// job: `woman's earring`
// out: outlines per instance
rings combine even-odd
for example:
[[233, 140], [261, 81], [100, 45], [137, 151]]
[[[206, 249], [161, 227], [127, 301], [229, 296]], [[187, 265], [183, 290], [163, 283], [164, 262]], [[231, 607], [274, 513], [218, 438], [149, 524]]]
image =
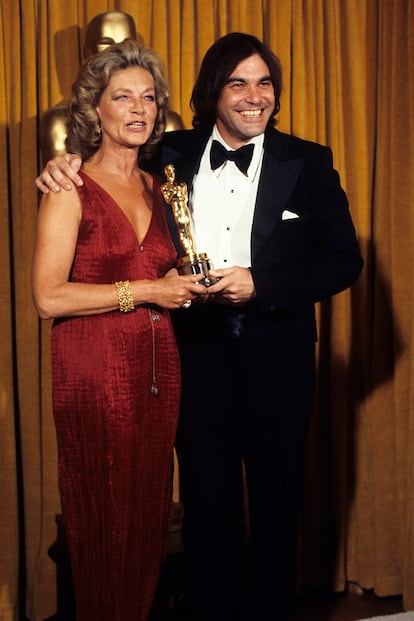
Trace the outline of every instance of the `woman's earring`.
[[102, 131], [100, 125], [98, 124], [95, 129], [95, 134], [99, 137], [101, 137], [102, 133]]

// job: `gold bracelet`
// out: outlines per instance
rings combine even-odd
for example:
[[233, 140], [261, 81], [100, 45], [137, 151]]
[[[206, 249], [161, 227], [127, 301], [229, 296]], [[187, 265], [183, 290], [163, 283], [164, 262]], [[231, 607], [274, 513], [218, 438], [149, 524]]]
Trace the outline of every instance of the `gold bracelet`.
[[121, 313], [126, 313], [131, 311], [135, 309], [132, 290], [129, 280], [124, 281], [119, 281], [115, 283], [117, 289], [117, 293], [119, 304], [119, 308]]

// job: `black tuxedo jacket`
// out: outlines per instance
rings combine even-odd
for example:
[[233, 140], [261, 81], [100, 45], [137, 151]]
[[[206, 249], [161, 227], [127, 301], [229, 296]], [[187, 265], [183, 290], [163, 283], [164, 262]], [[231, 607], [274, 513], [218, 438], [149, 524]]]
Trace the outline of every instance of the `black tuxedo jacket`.
[[[268, 129], [265, 134], [263, 163], [259, 183], [251, 235], [251, 267], [257, 298], [247, 305], [247, 357], [254, 362], [255, 376], [268, 374], [270, 365], [274, 370], [283, 365], [285, 374], [298, 367], [298, 358], [302, 358], [302, 369], [306, 375], [313, 366], [312, 356], [316, 334], [314, 304], [349, 287], [361, 271], [363, 263], [348, 207], [347, 197], [340, 184], [338, 173], [333, 169], [332, 154], [329, 148], [282, 133], [274, 129]], [[165, 134], [158, 163], [161, 172], [167, 164], [174, 163], [177, 181], [187, 183], [190, 195], [194, 175], [198, 169], [201, 157], [210, 134], [195, 130], [183, 130]], [[186, 335], [190, 333], [187, 311], [183, 311], [183, 321], [187, 322]], [[308, 355], [304, 353], [304, 343], [312, 344]], [[273, 383], [278, 370], [268, 376], [268, 382]]]
[[[350, 214], [346, 195], [340, 184], [338, 173], [333, 169], [332, 154], [329, 148], [282, 133], [274, 129], [268, 129], [265, 135], [263, 164], [259, 182], [251, 235], [251, 268], [257, 297], [246, 306], [246, 376], [257, 401], [263, 398], [263, 410], [268, 407], [277, 390], [279, 403], [284, 402], [308, 410], [313, 396], [314, 351], [316, 338], [315, 303], [348, 288], [361, 271], [363, 263]], [[174, 164], [177, 182], [187, 182], [190, 196], [194, 176], [198, 169], [201, 157], [210, 135], [194, 129], [165, 133], [158, 163], [159, 173], [168, 164]], [[210, 319], [217, 304], [192, 304], [191, 309], [177, 312], [175, 324], [178, 342], [189, 341], [196, 335], [205, 334], [204, 352], [212, 347], [210, 336], [214, 336], [216, 328], [209, 334]], [[202, 354], [194, 349], [194, 365]]]
[[[345, 193], [341, 187], [338, 174], [333, 167], [331, 150], [321, 145], [296, 138], [269, 128], [265, 133], [263, 162], [259, 183], [251, 235], [251, 268], [257, 297], [246, 305], [245, 311], [242, 385], [246, 385], [255, 412], [267, 416], [276, 409], [295, 421], [292, 433], [302, 437], [306, 426], [304, 420], [312, 408], [314, 387], [314, 359], [316, 334], [315, 303], [348, 288], [361, 271], [363, 264]], [[220, 369], [220, 348], [233, 346], [232, 341], [218, 338], [220, 321], [216, 320], [215, 312], [221, 304], [193, 304], [191, 309], [174, 312], [177, 338], [181, 350], [184, 368], [197, 368], [204, 363], [221, 379], [222, 391], [225, 387], [226, 368]], [[161, 173], [167, 164], [174, 164], [177, 182], [186, 181], [190, 194], [194, 177], [210, 134], [195, 130], [183, 130], [164, 134], [157, 171]], [[199, 385], [194, 395], [199, 404]], [[192, 391], [190, 381], [183, 391]], [[291, 445], [300, 446], [297, 439]]]
[[[265, 133], [263, 164], [259, 183], [251, 237], [252, 272], [256, 290], [258, 308], [264, 313], [280, 309], [293, 311], [303, 308], [348, 288], [358, 275], [363, 264], [348, 206], [347, 198], [340, 184], [339, 177], [332, 165], [332, 154], [329, 148], [270, 129]], [[210, 134], [192, 130], [165, 133], [159, 164], [162, 168], [169, 163], [174, 163], [177, 181], [186, 181], [190, 194], [194, 175], [198, 169], [202, 153]]]

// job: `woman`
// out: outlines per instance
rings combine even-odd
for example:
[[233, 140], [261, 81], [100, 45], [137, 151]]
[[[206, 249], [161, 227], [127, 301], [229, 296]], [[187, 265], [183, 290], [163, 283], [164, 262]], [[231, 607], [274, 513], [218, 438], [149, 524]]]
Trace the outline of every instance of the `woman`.
[[59, 486], [72, 569], [78, 621], [143, 621], [148, 618], [165, 551], [171, 492], [171, 459], [179, 407], [180, 387], [179, 359], [168, 312], [207, 292], [194, 275], [179, 276], [174, 268], [176, 253], [167, 228], [159, 182], [141, 169], [138, 162], [149, 155], [164, 131], [168, 94], [160, 60], [153, 50], [130, 41], [111, 46], [85, 62], [74, 85], [68, 124], [68, 149], [81, 154], [83, 186], [71, 192], [50, 193], [41, 199], [33, 267], [33, 294], [36, 307], [42, 319], [55, 318], [52, 333], [53, 405], [58, 445]]

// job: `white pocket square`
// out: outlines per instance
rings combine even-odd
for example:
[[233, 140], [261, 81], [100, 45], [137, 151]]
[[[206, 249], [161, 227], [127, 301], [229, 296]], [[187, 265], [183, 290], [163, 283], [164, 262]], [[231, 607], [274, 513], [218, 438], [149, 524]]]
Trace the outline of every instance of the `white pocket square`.
[[295, 213], [288, 210], [284, 210], [282, 214], [282, 220], [285, 220], [299, 218], [299, 215]]

